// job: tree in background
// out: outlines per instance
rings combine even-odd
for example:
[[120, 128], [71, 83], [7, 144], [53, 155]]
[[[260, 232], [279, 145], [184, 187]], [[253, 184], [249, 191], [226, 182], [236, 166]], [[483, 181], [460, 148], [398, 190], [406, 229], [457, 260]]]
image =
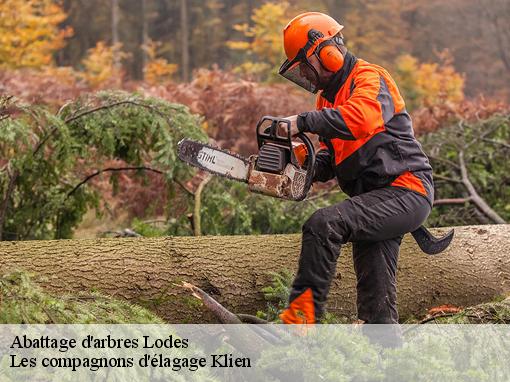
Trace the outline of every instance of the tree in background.
[[[75, 32], [64, 48], [56, 53], [57, 64], [78, 68], [89, 49], [94, 47], [98, 41], [104, 41], [109, 45], [114, 45], [114, 30], [125, 51], [131, 55], [122, 63], [128, 78], [142, 80], [147, 57], [143, 48], [150, 39], [161, 44], [157, 57], [179, 65], [182, 81], [185, 73], [191, 77], [194, 70], [216, 65], [225, 70], [242, 65], [247, 69], [267, 75], [269, 65], [275, 73], [282, 53], [274, 45], [277, 55], [262, 57], [245, 49], [251, 48], [252, 38], [243, 32], [254, 32], [263, 25], [275, 43], [281, 44], [281, 29], [290, 18], [304, 11], [321, 11], [329, 14], [345, 25], [346, 45], [358, 57], [381, 64], [393, 72], [398, 64], [396, 57], [409, 53], [421, 62], [439, 62], [435, 52], [448, 49], [453, 57], [452, 63], [458, 73], [466, 73], [465, 94], [472, 97], [482, 92], [500, 97], [509, 97], [508, 89], [504, 86], [510, 75], [510, 36], [505, 22], [510, 16], [510, 3], [505, 0], [454, 0], [450, 1], [398, 0], [365, 1], [343, 0], [297, 0], [290, 2], [286, 15], [281, 21], [275, 19], [278, 13], [266, 14], [267, 20], [254, 21], [254, 14], [269, 2], [262, 0], [188, 0], [184, 2], [173, 0], [117, 0], [117, 28], [112, 28], [112, 1], [96, 0], [62, 0], [63, 8], [69, 16], [62, 24], [73, 28]], [[240, 42], [241, 49], [231, 49], [229, 42]], [[185, 4], [187, 23], [182, 22], [181, 11]], [[236, 31], [234, 25], [244, 25], [241, 31]], [[250, 69], [247, 57], [252, 63]]]
[[277, 3], [267, 2], [259, 8], [255, 9], [251, 18], [253, 25], [245, 24], [234, 25], [234, 29], [242, 33], [250, 41], [230, 41], [226, 43], [231, 49], [240, 50], [246, 53], [245, 62], [236, 68], [238, 72], [257, 75], [264, 79], [269, 79], [276, 73], [279, 66], [284, 60], [284, 51], [283, 46], [282, 31], [284, 27], [289, 20], [289, 3], [285, 2], [281, 3]]
[[99, 41], [94, 48], [89, 49], [88, 54], [83, 60], [82, 62], [84, 69], [80, 74], [92, 88], [98, 88], [107, 86], [112, 87], [112, 86], [119, 87], [123, 74], [122, 66], [119, 66], [119, 61], [129, 56], [128, 54], [122, 51], [122, 44], [118, 43], [117, 45], [108, 46], [105, 42]]
[[170, 63], [165, 58], [158, 57], [158, 53], [157, 51], [161, 44], [153, 41], [150, 39], [144, 47], [147, 56], [144, 68], [144, 81], [151, 85], [155, 85], [167, 82], [172, 79], [173, 76], [177, 71], [179, 65]]
[[453, 104], [461, 102], [465, 96], [463, 92], [465, 77], [455, 71], [452, 61], [451, 55], [446, 51], [439, 55], [440, 63], [419, 63], [416, 58], [408, 54], [402, 55], [397, 58], [395, 73], [396, 80], [406, 102], [407, 109], [411, 111], [423, 106], [431, 106], [447, 102]]
[[395, 64], [395, 57], [409, 49], [410, 43], [407, 32], [410, 26], [403, 20], [401, 16], [405, 9], [402, 0], [390, 0], [368, 1], [345, 0], [340, 3], [331, 0], [324, 2], [328, 3], [328, 13], [335, 15], [340, 23], [344, 25], [344, 32], [346, 46], [358, 57], [383, 66], [391, 70]]
[[61, 1], [55, 0], [0, 0], [0, 66], [11, 68], [27, 67], [38, 68], [54, 64], [53, 54], [64, 47], [66, 38], [72, 35], [73, 31], [71, 27], [60, 28], [59, 25], [68, 17], [62, 8]]
[[434, 52], [449, 49], [453, 57], [456, 70], [466, 74], [466, 95], [473, 97], [483, 94], [494, 97], [509, 99], [510, 91], [508, 86], [501, 86], [510, 82], [510, 30], [507, 23], [510, 18], [510, 3], [506, 0], [480, 0], [424, 1], [420, 0], [415, 2], [402, 16], [412, 28], [408, 29], [410, 42], [409, 53], [416, 57], [421, 61], [432, 61]]

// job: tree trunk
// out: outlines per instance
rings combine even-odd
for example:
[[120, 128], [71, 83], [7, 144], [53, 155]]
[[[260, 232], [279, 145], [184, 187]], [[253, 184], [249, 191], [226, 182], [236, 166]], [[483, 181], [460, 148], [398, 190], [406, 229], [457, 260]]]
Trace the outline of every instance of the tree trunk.
[[141, 67], [142, 69], [142, 73], [144, 73], [145, 68], [148, 62], [148, 58], [146, 50], [149, 42], [148, 24], [147, 9], [147, 0], [141, 0], [141, 8], [142, 30], [142, 45], [145, 49], [142, 49], [142, 63]]
[[180, 12], [181, 34], [181, 41], [182, 55], [181, 59], [182, 71], [182, 78], [184, 82], [189, 81], [189, 73], [190, 69], [189, 60], [189, 28], [188, 13], [187, 0], [180, 0]]
[[[120, 43], [119, 34], [119, 7], [118, 0], [111, 0], [111, 12], [112, 42], [112, 46], [116, 46]], [[113, 56], [114, 66], [119, 69], [120, 64], [120, 60], [116, 50], [114, 50], [114, 58]]]
[[[300, 247], [300, 235], [296, 235], [149, 238], [6, 242], [0, 242], [0, 275], [16, 269], [22, 269], [42, 276], [37, 282], [52, 291], [69, 292], [97, 290], [106, 294], [126, 299], [152, 309], [172, 323], [207, 322], [211, 320], [210, 314], [185, 290], [175, 285], [185, 281], [195, 284], [234, 312], [254, 314], [257, 310], [265, 310], [265, 303], [261, 289], [271, 282], [271, 273], [285, 269], [296, 270]], [[468, 306], [487, 301], [510, 290], [510, 225], [458, 227], [452, 244], [445, 253], [433, 256], [423, 255], [409, 234], [403, 240], [398, 270], [399, 294], [399, 309], [402, 317], [425, 314], [427, 308], [443, 304]], [[328, 311], [348, 315], [355, 315], [355, 276], [352, 263], [351, 246], [343, 247], [338, 266], [338, 273], [333, 282], [328, 302]], [[435, 229], [435, 234], [444, 233], [445, 229]]]

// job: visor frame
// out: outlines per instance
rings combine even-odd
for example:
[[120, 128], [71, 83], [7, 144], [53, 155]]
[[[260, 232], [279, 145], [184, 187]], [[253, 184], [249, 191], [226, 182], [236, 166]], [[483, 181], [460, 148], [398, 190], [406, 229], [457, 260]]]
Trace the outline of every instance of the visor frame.
[[[320, 77], [313, 65], [308, 60], [306, 53], [310, 48], [312, 44], [308, 42], [305, 47], [300, 49], [294, 59], [290, 61], [286, 59], [277, 73], [306, 90], [314, 94], [318, 93], [320, 82]], [[301, 69], [298, 67], [302, 64], [305, 64], [315, 76], [315, 81], [312, 81], [307, 78], [303, 78], [301, 74]], [[299, 69], [299, 74], [293, 74], [291, 73]], [[309, 55], [315, 55], [316, 49]]]

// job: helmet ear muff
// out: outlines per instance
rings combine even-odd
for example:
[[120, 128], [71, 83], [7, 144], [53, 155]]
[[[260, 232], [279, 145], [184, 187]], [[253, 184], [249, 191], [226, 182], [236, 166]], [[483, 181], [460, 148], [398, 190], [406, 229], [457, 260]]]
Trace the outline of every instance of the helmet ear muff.
[[333, 72], [336, 72], [342, 68], [344, 61], [344, 57], [338, 46], [339, 45], [343, 45], [343, 40], [339, 37], [334, 37], [333, 39], [325, 41], [318, 46], [317, 50], [319, 59], [326, 70]]

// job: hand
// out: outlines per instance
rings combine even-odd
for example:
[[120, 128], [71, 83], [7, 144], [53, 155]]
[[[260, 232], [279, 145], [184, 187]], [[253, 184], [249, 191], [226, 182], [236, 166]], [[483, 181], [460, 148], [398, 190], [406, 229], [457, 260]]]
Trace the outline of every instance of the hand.
[[[294, 136], [300, 133], [297, 127], [297, 115], [291, 115], [293, 116], [284, 117], [284, 119], [286, 119], [290, 121], [290, 132], [292, 138]], [[280, 131], [283, 135], [287, 136], [287, 125], [282, 123], [280, 123]]]

